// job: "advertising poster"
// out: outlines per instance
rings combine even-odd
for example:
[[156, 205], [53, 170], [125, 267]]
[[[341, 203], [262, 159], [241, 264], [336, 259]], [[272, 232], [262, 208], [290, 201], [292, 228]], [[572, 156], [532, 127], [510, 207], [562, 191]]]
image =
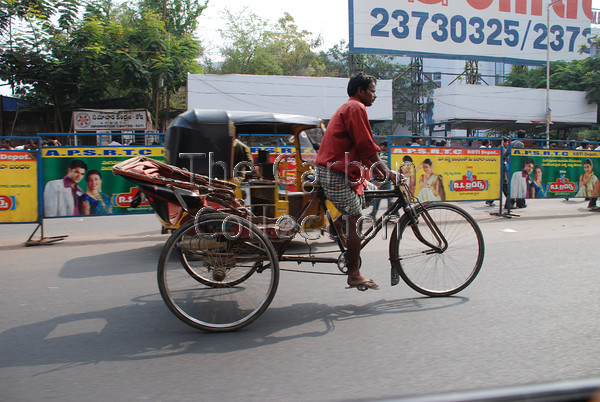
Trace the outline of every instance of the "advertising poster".
[[594, 151], [524, 149], [513, 149], [511, 153], [509, 175], [510, 198], [565, 198], [596, 197], [600, 196], [600, 183], [598, 179], [600, 172], [600, 152]]
[[[271, 172], [264, 172], [262, 176], [266, 179], [270, 179], [272, 174], [273, 175], [272, 179], [275, 179], [274, 175], [278, 173], [278, 182], [283, 186], [287, 187], [288, 191], [296, 191], [296, 170], [295, 147], [291, 146], [282, 147], [272, 146], [253, 145], [254, 146], [249, 146], [253, 157], [256, 161], [260, 150], [261, 151], [269, 151], [269, 163], [274, 164], [277, 162], [277, 168]], [[266, 169], [272, 169], [272, 166], [267, 166]], [[316, 158], [316, 151], [312, 150], [315, 155]]]
[[0, 151], [0, 223], [29, 223], [38, 221], [38, 170], [36, 152], [26, 151]]
[[147, 201], [136, 208], [129, 207], [137, 191], [136, 186], [122, 177], [113, 175], [112, 167], [116, 164], [135, 156], [144, 156], [163, 161], [164, 157], [164, 147], [109, 146], [105, 147], [56, 147], [42, 148], [43, 188], [44, 217], [146, 213], [153, 212]]
[[497, 199], [500, 193], [501, 175], [501, 149], [481, 148], [474, 149], [454, 148], [402, 147], [392, 147], [390, 153], [390, 168], [401, 172], [408, 178], [411, 190], [420, 201], [452, 201], [485, 200]]
[[462, 1], [432, 0], [403, 1], [391, 0], [349, 0], [349, 44], [351, 53], [407, 55], [414, 57], [436, 57], [461, 59], [495, 61], [516, 64], [542, 64], [547, 60], [573, 60], [586, 58], [586, 54], [579, 51], [581, 45], [590, 44], [593, 36], [590, 24], [592, 13], [590, 0], [547, 1], [537, 0], [466, 0]]

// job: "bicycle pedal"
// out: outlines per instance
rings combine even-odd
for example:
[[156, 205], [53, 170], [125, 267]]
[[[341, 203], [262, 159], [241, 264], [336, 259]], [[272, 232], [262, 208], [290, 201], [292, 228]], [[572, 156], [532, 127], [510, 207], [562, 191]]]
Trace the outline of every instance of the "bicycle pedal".
[[391, 269], [391, 286], [395, 286], [396, 285], [400, 282], [400, 278], [398, 273], [396, 269], [393, 266]]

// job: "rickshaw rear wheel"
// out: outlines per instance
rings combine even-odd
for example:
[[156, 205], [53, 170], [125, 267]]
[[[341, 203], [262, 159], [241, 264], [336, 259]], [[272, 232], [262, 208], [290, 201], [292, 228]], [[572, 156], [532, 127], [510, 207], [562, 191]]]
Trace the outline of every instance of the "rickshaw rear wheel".
[[[236, 265], [233, 251], [228, 253], [213, 253], [209, 250], [196, 251], [183, 249], [181, 241], [177, 250], [183, 267], [192, 278], [205, 285], [213, 287], [227, 287], [234, 286], [241, 283], [253, 274], [260, 264], [256, 263], [249, 269], [246, 267]], [[236, 242], [231, 240], [230, 245], [231, 249], [236, 249]], [[188, 242], [189, 236], [185, 235], [181, 238]]]
[[219, 213], [205, 214], [183, 225], [172, 234], [163, 248], [158, 265], [158, 284], [161, 295], [169, 310], [183, 322], [195, 328], [213, 332], [221, 332], [237, 330], [251, 323], [265, 311], [271, 302], [277, 289], [279, 278], [279, 262], [272, 243], [256, 225], [241, 217]]

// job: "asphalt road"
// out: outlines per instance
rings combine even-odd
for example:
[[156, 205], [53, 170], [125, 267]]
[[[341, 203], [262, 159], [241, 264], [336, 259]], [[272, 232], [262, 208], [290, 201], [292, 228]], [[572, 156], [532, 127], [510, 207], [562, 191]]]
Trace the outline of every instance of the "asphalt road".
[[[181, 323], [165, 307], [158, 292], [155, 275], [158, 256], [168, 235], [161, 235], [158, 222], [153, 215], [50, 219], [45, 221], [45, 236], [69, 235], [65, 240], [50, 246], [23, 247], [34, 225], [0, 225], [0, 307], [0, 399], [7, 401], [314, 401], [369, 400], [550, 383], [600, 378], [600, 289], [598, 230], [599, 213], [587, 211], [584, 200], [531, 200], [527, 209], [513, 211], [521, 215], [510, 219], [489, 214], [499, 209], [487, 207], [483, 202], [461, 203], [480, 223], [486, 242], [485, 264], [475, 283], [453, 298], [424, 298], [402, 283], [390, 287], [386, 240], [379, 238], [363, 251], [364, 271], [382, 286], [380, 291], [359, 292], [345, 289], [344, 277], [283, 272], [275, 299], [264, 315], [240, 332], [220, 334], [203, 333]], [[284, 263], [281, 267], [313, 269], [307, 264]], [[334, 267], [318, 265], [314, 268], [332, 271]]]

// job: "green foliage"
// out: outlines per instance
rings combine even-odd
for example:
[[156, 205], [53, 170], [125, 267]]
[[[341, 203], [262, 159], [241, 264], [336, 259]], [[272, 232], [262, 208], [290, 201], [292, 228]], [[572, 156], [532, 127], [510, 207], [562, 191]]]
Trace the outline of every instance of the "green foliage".
[[209, 59], [205, 64], [207, 72], [225, 74], [287, 75], [306, 76], [322, 75], [324, 67], [317, 55], [313, 50], [322, 44], [320, 38], [313, 39], [307, 30], [299, 30], [292, 17], [286, 13], [275, 24], [271, 24], [253, 13], [244, 10], [236, 15], [228, 11], [224, 12], [227, 19], [227, 29], [219, 30], [226, 44], [220, 51], [224, 59], [219, 67], [215, 67]]
[[[53, 104], [59, 114], [107, 99], [119, 98], [119, 107], [155, 109], [157, 91], [174, 93], [180, 88], [186, 85], [187, 73], [198, 71], [196, 60], [202, 52], [199, 42], [187, 31], [190, 17], [196, 18], [206, 6], [190, 0], [174, 0], [169, 3], [169, 25], [163, 20], [162, 11], [153, 10], [148, 3], [135, 9], [125, 5], [116, 6], [109, 0], [89, 2], [81, 14], [77, 14], [79, 3], [75, 0], [67, 0], [30, 2], [14, 0], [8, 0], [13, 2], [8, 9], [9, 19], [21, 22], [19, 31], [2, 31], [3, 46], [0, 55], [0, 79], [10, 81], [26, 99], [43, 104]], [[166, 29], [167, 24], [174, 30]], [[185, 8], [186, 12], [181, 12], [181, 7]], [[164, 89], [158, 86], [161, 81]]]
[[208, 0], [201, 4], [196, 0], [141, 0], [139, 3], [139, 9], [142, 14], [146, 11], [158, 12], [162, 15], [165, 22], [165, 29], [173, 35], [179, 36], [192, 35], [196, 30], [198, 26], [198, 19], [207, 6]]
[[[568, 62], [564, 61], [558, 61], [550, 63], [550, 88], [566, 90], [586, 91], [588, 102], [600, 103], [600, 60], [597, 56]], [[546, 66], [541, 66], [534, 68], [528, 68], [524, 66], [514, 66], [503, 85], [508, 86], [531, 88], [546, 88]]]

